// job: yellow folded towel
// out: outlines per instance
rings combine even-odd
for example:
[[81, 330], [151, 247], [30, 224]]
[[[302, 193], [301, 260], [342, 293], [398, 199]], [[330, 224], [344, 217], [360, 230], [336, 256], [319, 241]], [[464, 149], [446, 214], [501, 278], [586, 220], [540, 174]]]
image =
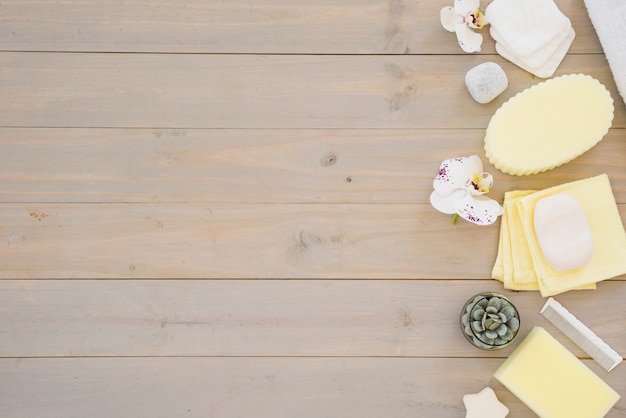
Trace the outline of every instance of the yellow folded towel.
[[[597, 282], [626, 273], [626, 235], [607, 175], [603, 175], [564, 184], [537, 192], [525, 190], [507, 192], [503, 203], [504, 211], [501, 221], [500, 236], [497, 256], [492, 272], [492, 277], [503, 282], [505, 288], [515, 290], [540, 290], [543, 296], [552, 296], [572, 289], [594, 289]], [[593, 255], [589, 263], [578, 268], [566, 271], [557, 271], [548, 262], [543, 255], [534, 228], [534, 207], [540, 199], [560, 193], [567, 193], [577, 199], [584, 211], [592, 234], [594, 246]]]
[[518, 198], [525, 196], [534, 192], [530, 190], [526, 191], [516, 191], [506, 192], [503, 205], [504, 212], [501, 218], [501, 222], [499, 244], [496, 260], [492, 273], [492, 277], [503, 282], [506, 289], [517, 290], [539, 290], [539, 287], [526, 240], [522, 227], [520, 218], [515, 203]]
[[516, 202], [524, 196], [530, 195], [534, 191], [523, 191], [515, 194], [509, 204], [511, 215], [509, 225], [509, 234], [511, 238], [511, 250], [514, 269], [514, 275], [512, 279], [513, 286], [518, 286], [531, 285], [531, 289], [538, 290], [538, 283], [533, 259], [529, 249], [529, 245], [523, 227], [523, 215]]
[[[601, 175], [557, 186], [519, 198], [517, 202], [518, 207], [521, 211], [521, 220], [535, 268], [540, 290], [543, 296], [552, 296], [574, 288], [591, 284], [626, 273], [626, 235], [607, 174]], [[583, 209], [593, 237], [593, 255], [588, 264], [575, 269], [560, 272], [556, 270], [547, 262], [542, 253], [534, 229], [534, 207], [539, 200], [560, 193], [567, 193], [574, 197], [579, 202]]]

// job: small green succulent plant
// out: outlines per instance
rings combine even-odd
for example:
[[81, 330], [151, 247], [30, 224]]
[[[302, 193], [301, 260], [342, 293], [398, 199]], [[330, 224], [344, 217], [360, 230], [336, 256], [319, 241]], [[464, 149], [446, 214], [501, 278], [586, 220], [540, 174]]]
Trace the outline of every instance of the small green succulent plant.
[[461, 318], [461, 324], [464, 332], [475, 345], [481, 348], [489, 349], [500, 348], [511, 342], [518, 332], [520, 325], [519, 315], [516, 309], [504, 296], [491, 294], [482, 294], [476, 296], [469, 301], [465, 308]]

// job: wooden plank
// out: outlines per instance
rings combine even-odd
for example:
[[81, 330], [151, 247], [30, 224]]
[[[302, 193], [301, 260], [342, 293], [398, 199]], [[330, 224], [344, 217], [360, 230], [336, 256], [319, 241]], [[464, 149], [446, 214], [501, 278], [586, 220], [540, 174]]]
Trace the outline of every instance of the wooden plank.
[[[177, 2], [146, 0], [119, 2], [91, 0], [83, 1], [56, 1], [11, 0], [0, 3], [0, 49], [7, 51], [151, 52], [322, 54], [463, 54], [454, 35], [445, 31], [438, 20], [441, 7], [451, 5], [453, 1], [407, 2], [400, 0], [361, 0], [357, 2], [273, 0], [256, 1], [246, 0], [221, 1], [187, 0]], [[577, 36], [570, 51], [576, 53], [602, 53], [600, 44], [581, 0], [556, 0], [559, 7], [571, 20]], [[493, 41], [485, 28], [483, 53], [495, 54]]]
[[[464, 81], [466, 70], [487, 59], [477, 55], [451, 56], [344, 56], [234, 55], [7, 53], [0, 53], [0, 87], [4, 94], [0, 106], [0, 127], [112, 127], [153, 128], [485, 128], [496, 109], [509, 97], [537, 83], [531, 75], [497, 57], [487, 57], [501, 63], [509, 75], [509, 89], [488, 105], [477, 104], [468, 94]], [[604, 55], [569, 55], [560, 66], [557, 75], [575, 72], [589, 73], [609, 87], [614, 99], [619, 97]], [[623, 102], [617, 100], [613, 128], [626, 128], [626, 110]]]
[[[372, 278], [483, 279], [489, 277], [495, 257], [499, 231], [499, 223], [482, 228], [464, 221], [452, 226], [450, 216], [439, 213], [428, 204], [365, 204], [361, 205], [315, 204], [58, 204], [0, 204], [0, 239], [2, 243], [2, 278], [341, 278]], [[619, 206], [622, 220], [626, 220], [626, 204]]]
[[[310, 356], [339, 357], [367, 356], [376, 357], [507, 357], [518, 344], [493, 352], [476, 349], [463, 338], [459, 323], [459, 315], [464, 303], [474, 295], [484, 291], [494, 291], [506, 294], [519, 310], [522, 324], [519, 341], [535, 326], [543, 326], [580, 358], [590, 358], [538, 313], [546, 300], [536, 292], [512, 292], [503, 290], [501, 284], [493, 280], [388, 281], [251, 280], [192, 281], [41, 280], [37, 281], [0, 281], [0, 311], [4, 324], [0, 333], [0, 357], [175, 356], [235, 356], [292, 357]], [[558, 299], [620, 353], [626, 352], [626, 337], [622, 331], [626, 326], [623, 304], [626, 288], [619, 280], [600, 283], [597, 290], [572, 292], [559, 295]]]
[[[492, 387], [501, 401], [510, 409], [510, 415], [519, 418], [530, 418], [536, 416], [491, 376], [501, 363], [501, 359], [440, 359], [418, 358], [404, 359], [384, 358], [158, 358], [79, 358], [75, 359], [0, 359], [0, 389], [3, 395], [0, 413], [7, 418], [37, 416], [70, 418], [74, 417], [147, 416], [153, 417], [198, 416], [217, 418], [228, 418], [258, 416], [287, 417], [379, 417], [383, 416], [457, 418], [466, 412], [461, 398], [467, 393], [476, 393], [486, 386]], [[626, 392], [626, 368], [621, 367], [608, 374], [602, 372], [601, 377], [619, 393]], [[606, 418], [626, 417], [626, 400], [622, 397]], [[599, 374], [603, 371], [589, 360], [587, 365]]]
[[[201, 0], [60, 1], [9, 0], [0, 2], [0, 155], [4, 156], [0, 173], [0, 317], [0, 417], [193, 416], [230, 417], [257, 416], [390, 416], [458, 417], [464, 413], [461, 396], [491, 385], [517, 418], [535, 416], [490, 376], [514, 347], [493, 354], [475, 349], [465, 342], [456, 323], [462, 302], [477, 291], [503, 289], [488, 277], [495, 255], [498, 226], [480, 228], [462, 222], [455, 226], [427, 203], [432, 178], [441, 159], [482, 152], [482, 135], [490, 116], [506, 98], [539, 81], [494, 54], [493, 41], [487, 39], [482, 54], [465, 55], [438, 23], [438, 10], [452, 2], [404, 2], [400, 0], [346, 2], [273, 0], [260, 2]], [[607, 171], [612, 179], [622, 218], [626, 219], [623, 143], [626, 113], [581, 0], [555, 0], [573, 22], [578, 36], [558, 73], [587, 72], [606, 84], [616, 100], [615, 127], [600, 145], [572, 163], [543, 175], [521, 178], [496, 173], [495, 199], [513, 188], [540, 188]], [[567, 293], [559, 299], [621, 352], [626, 351], [623, 308], [626, 276], [602, 283], [597, 291]], [[511, 87], [493, 103], [483, 106], [471, 101], [462, 80], [466, 70], [484, 61], [496, 61], [506, 69]], [[544, 300], [536, 293], [507, 293], [523, 311], [523, 333], [536, 323], [545, 326], [579, 357], [585, 356], [537, 313]], [[626, 393], [625, 368], [606, 374], [593, 361], [584, 361], [621, 394]], [[625, 397], [607, 417], [626, 416]]]
[[[396, 205], [210, 204], [34, 204], [0, 204], [0, 229], [5, 245], [2, 260], [4, 278], [254, 278], [296, 278], [300, 277], [351, 278], [403, 277], [456, 278], [463, 274], [468, 277], [484, 278], [495, 256], [498, 229], [495, 225], [487, 229], [468, 224], [451, 225], [449, 216], [438, 213], [428, 205]], [[473, 252], [476, 247], [485, 248], [486, 258], [475, 259]], [[453, 233], [464, 234], [464, 240], [453, 243], [448, 242]]]
[[95, 129], [61, 129], [0, 128], [0, 155], [4, 156], [0, 176], [1, 202], [93, 202], [260, 203], [426, 203], [432, 190], [432, 181], [443, 159], [476, 154], [483, 158], [486, 170], [494, 175], [495, 185], [489, 195], [501, 201], [505, 191], [519, 189], [540, 189], [605, 172], [609, 174], [617, 201], [626, 204], [626, 173], [623, 167], [624, 130], [614, 129], [592, 150], [565, 166], [536, 176], [517, 177], [502, 174], [484, 159], [483, 142], [484, 130], [360, 130], [283, 130]]

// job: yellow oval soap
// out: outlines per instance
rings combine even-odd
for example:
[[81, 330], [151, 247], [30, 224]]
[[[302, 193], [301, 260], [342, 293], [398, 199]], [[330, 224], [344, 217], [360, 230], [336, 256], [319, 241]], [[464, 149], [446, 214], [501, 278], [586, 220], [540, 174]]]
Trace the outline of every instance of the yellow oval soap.
[[506, 173], [516, 175], [529, 175], [549, 170], [568, 162], [590, 149], [604, 137], [611, 126], [614, 114], [613, 100], [605, 87], [597, 80], [587, 75], [579, 74], [572, 74], [551, 79], [524, 90], [504, 103], [493, 115], [487, 128], [485, 138], [485, 149], [487, 158], [497, 168]]

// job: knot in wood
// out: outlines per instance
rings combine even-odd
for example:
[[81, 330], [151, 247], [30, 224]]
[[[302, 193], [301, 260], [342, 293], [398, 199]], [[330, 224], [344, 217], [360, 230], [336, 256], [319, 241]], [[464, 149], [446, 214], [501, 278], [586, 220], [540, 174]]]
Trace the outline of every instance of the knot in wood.
[[325, 154], [321, 158], [320, 162], [323, 167], [327, 167], [335, 164], [337, 160], [337, 155], [333, 152], [329, 152]]

